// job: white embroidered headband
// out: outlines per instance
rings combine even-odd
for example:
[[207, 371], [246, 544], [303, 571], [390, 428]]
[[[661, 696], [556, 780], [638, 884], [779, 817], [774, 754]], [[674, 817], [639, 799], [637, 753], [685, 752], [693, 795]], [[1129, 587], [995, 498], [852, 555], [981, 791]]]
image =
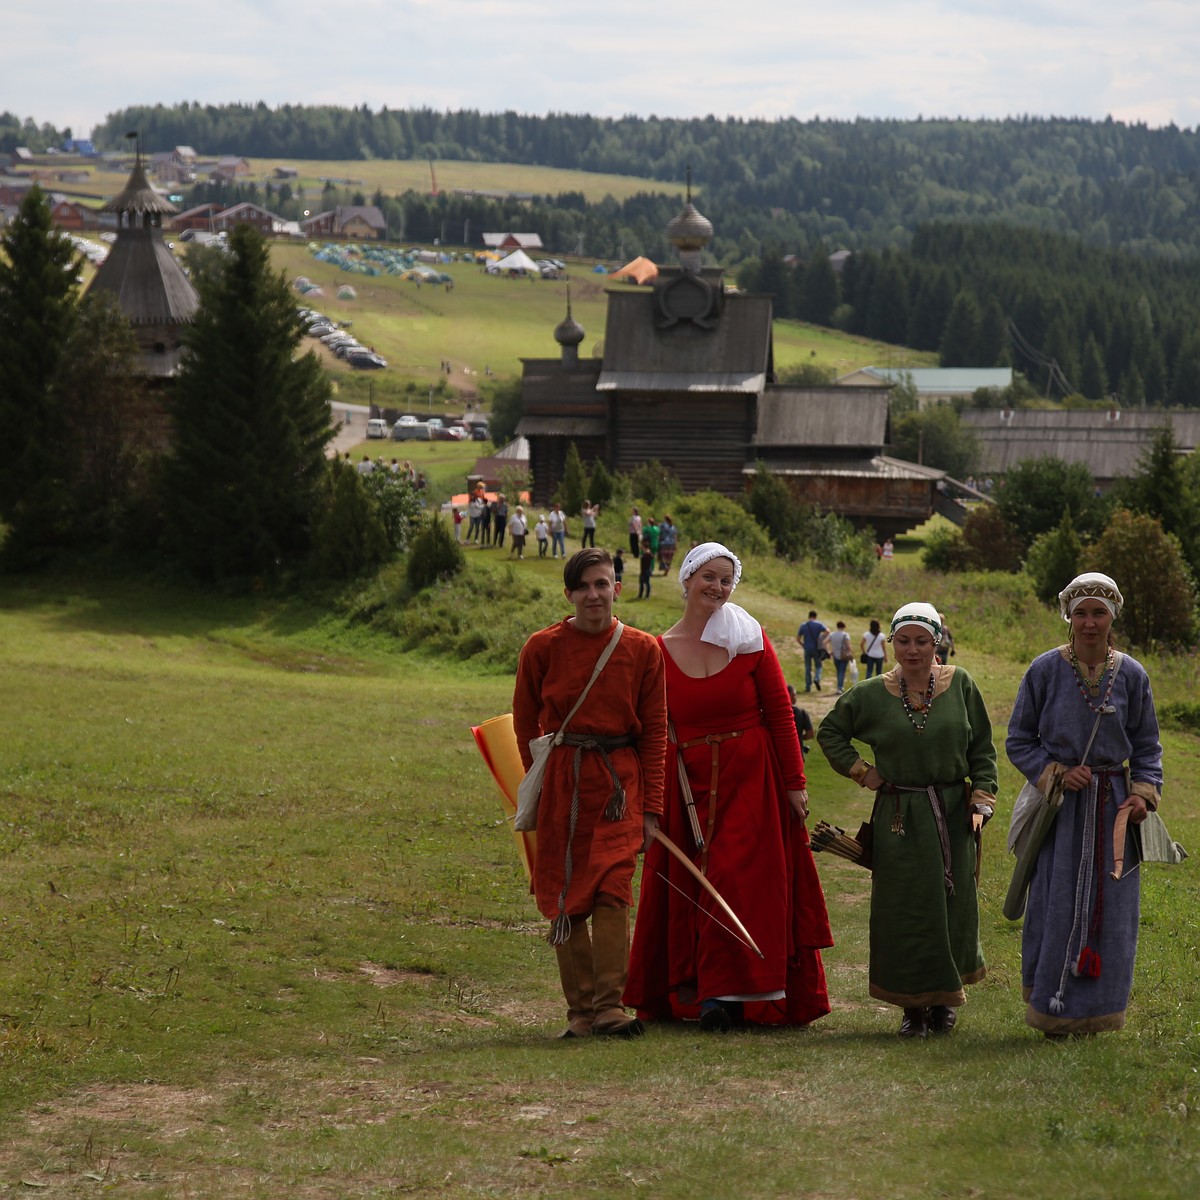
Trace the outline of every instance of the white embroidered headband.
[[1119, 615], [1123, 606], [1123, 597], [1113, 578], [1098, 572], [1089, 572], [1077, 576], [1059, 594], [1060, 613], [1065, 621], [1069, 621], [1073, 610], [1080, 601], [1087, 599], [1098, 600], [1106, 606], [1114, 618]]
[[940, 643], [942, 635], [942, 627], [940, 615], [935, 607], [926, 603], [912, 602], [900, 607], [892, 619], [887, 641], [891, 642], [899, 628], [906, 625], [914, 624], [926, 627], [932, 634], [935, 645]]

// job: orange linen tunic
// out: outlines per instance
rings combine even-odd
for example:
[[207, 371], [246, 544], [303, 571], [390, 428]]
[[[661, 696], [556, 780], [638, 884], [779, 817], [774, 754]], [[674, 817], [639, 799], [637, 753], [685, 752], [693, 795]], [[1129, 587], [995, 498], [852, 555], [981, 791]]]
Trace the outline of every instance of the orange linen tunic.
[[[572, 848], [573, 870], [565, 905], [568, 916], [591, 913], [597, 893], [604, 892], [628, 906], [632, 904], [632, 880], [643, 838], [643, 813], [662, 814], [667, 725], [664, 662], [656, 639], [627, 625], [617, 646], [568, 728], [568, 733], [612, 737], [633, 735], [637, 744], [608, 752], [626, 793], [626, 815], [614, 823], [603, 816], [614, 785], [601, 753], [583, 751], [579, 779], [580, 806]], [[615, 628], [615, 622], [599, 634], [586, 633], [568, 619], [532, 635], [521, 652], [513, 700], [513, 723], [523, 763], [530, 767], [529, 740], [557, 730], [582, 692]], [[555, 918], [563, 882], [572, 793], [575, 748], [563, 745], [550, 752], [538, 815], [536, 859], [530, 888], [544, 917]]]

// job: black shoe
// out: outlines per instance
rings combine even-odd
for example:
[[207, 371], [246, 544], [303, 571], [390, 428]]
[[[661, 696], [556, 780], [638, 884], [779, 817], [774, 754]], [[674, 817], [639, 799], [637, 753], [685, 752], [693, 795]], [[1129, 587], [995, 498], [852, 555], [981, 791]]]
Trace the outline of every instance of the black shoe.
[[907, 1038], [926, 1038], [928, 1031], [928, 1023], [927, 1010], [923, 1008], [905, 1008], [903, 1012], [903, 1018], [898, 1032], [900, 1037]]
[[934, 1005], [928, 1009], [928, 1030], [934, 1034], [948, 1034], [954, 1027], [956, 1023], [956, 1010], [950, 1006]]
[[706, 1032], [726, 1033], [732, 1029], [734, 1023], [732, 1015], [724, 1002], [717, 1000], [706, 1000], [701, 1004], [700, 1028]]
[[821, 683], [819, 679], [814, 681], [816, 689], [819, 691], [821, 690]]

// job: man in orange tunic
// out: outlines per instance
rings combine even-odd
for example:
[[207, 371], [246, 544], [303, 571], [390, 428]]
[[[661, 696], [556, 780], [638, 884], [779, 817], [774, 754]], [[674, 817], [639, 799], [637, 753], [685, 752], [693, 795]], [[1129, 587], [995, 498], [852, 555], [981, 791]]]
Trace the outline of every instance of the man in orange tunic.
[[[531, 886], [541, 912], [549, 919], [569, 1016], [564, 1037], [609, 1034], [629, 1036], [641, 1032], [641, 1025], [620, 1004], [628, 973], [629, 915], [637, 857], [651, 841], [662, 811], [667, 722], [664, 663], [656, 640], [647, 633], [627, 627], [547, 764], [538, 815], [537, 853]], [[574, 606], [574, 615], [531, 636], [521, 652], [513, 700], [513, 724], [525, 769], [533, 761], [527, 744], [535, 737], [558, 731], [580, 696], [615, 631], [613, 603], [620, 590], [608, 551], [589, 547], [576, 553], [564, 567], [565, 596]]]

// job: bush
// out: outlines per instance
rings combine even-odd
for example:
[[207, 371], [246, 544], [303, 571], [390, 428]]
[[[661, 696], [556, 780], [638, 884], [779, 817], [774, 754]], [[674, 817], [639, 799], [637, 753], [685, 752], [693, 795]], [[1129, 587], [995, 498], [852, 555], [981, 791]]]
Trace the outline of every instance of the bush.
[[1102, 571], [1115, 579], [1126, 600], [1117, 629], [1135, 645], [1150, 647], [1158, 643], [1174, 646], [1190, 642], [1195, 626], [1195, 590], [1177, 538], [1165, 532], [1157, 519], [1120, 509], [1115, 513], [1101, 537], [1084, 558], [1088, 569]]
[[802, 533], [810, 556], [818, 567], [831, 571], [845, 571], [865, 580], [877, 566], [874, 534], [867, 530], [856, 531], [851, 522], [834, 512], [822, 512], [812, 507], [805, 518]]
[[802, 528], [807, 515], [806, 506], [797, 499], [779, 476], [772, 474], [761, 460], [756, 465], [756, 472], [744, 501], [745, 506], [769, 537], [777, 555], [794, 561], [802, 558], [806, 550]]
[[326, 579], [349, 579], [379, 565], [388, 557], [388, 538], [386, 529], [356, 469], [340, 460], [335, 460], [329, 464], [324, 502], [314, 525], [313, 543], [310, 558], [310, 571], [316, 577]]
[[465, 564], [464, 555], [449, 527], [435, 516], [425, 520], [412, 542], [406, 566], [406, 579], [410, 587], [415, 593], [437, 582], [449, 580], [462, 571]]
[[750, 554], [766, 554], [770, 552], [770, 540], [750, 514], [738, 503], [718, 493], [709, 491], [678, 498], [672, 505], [672, 517], [680, 532], [680, 547], [682, 552], [693, 542], [716, 541], [727, 546], [742, 558]]
[[669, 502], [678, 507], [674, 499], [681, 494], [681, 487], [673, 473], [658, 460], [654, 459], [640, 464], [629, 473], [618, 476], [618, 485], [628, 499], [634, 503], [642, 502], [648, 509], [658, 508]]
[[944, 573], [960, 572], [970, 570], [970, 550], [965, 541], [961, 530], [955, 528], [951, 529], [939, 527], [933, 530], [926, 539], [925, 546], [922, 552], [922, 565], [928, 571]]
[[1083, 550], [1082, 543], [1074, 527], [1069, 510], [1064, 510], [1062, 521], [1056, 530], [1039, 536], [1030, 548], [1025, 564], [1025, 571], [1031, 576], [1036, 596], [1045, 603], [1055, 603], [1059, 591], [1079, 573], [1079, 565]]
[[1014, 572], [1021, 568], [1021, 543], [1015, 535], [997, 506], [992, 504], [982, 504], [971, 511], [962, 529], [962, 539], [968, 553], [969, 564], [973, 569], [998, 570]]
[[1057, 458], [1046, 457], [1039, 459], [1022, 461], [1007, 473], [996, 495], [996, 502], [1009, 527], [1019, 539], [1023, 549], [1027, 550], [1038, 535], [1049, 532], [1057, 526], [1064, 508], [1068, 507], [1074, 516], [1076, 527], [1085, 537], [1094, 537], [1104, 527], [1107, 505], [1095, 492], [1095, 482], [1088, 468], [1082, 463], [1069, 464]]

